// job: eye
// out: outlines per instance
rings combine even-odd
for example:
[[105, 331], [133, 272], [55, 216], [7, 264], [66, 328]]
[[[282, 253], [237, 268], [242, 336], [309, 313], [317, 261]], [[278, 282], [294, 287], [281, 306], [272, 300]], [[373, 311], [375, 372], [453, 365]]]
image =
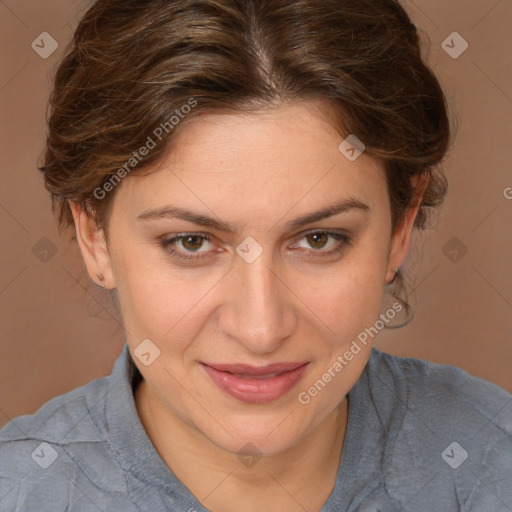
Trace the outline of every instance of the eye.
[[210, 249], [202, 250], [205, 246], [205, 241], [210, 243], [210, 237], [202, 234], [186, 233], [167, 239], [164, 238], [160, 239], [160, 245], [168, 252], [177, 258], [190, 259], [197, 259], [205, 257], [205, 253], [209, 252]]
[[[313, 231], [302, 235], [298, 243], [291, 248], [297, 248], [295, 247], [306, 249], [305, 253], [306, 257], [312, 257], [319, 256], [321, 257], [328, 256], [340, 253], [346, 246], [351, 244], [351, 239], [348, 235], [341, 233], [329, 231]], [[302, 239], [306, 243], [301, 244]], [[313, 247], [313, 250], [308, 250]]]
[[[298, 242], [291, 246], [292, 250], [298, 248], [305, 257], [325, 257], [334, 255], [340, 253], [346, 246], [351, 244], [351, 238], [346, 234], [330, 231], [323, 231], [319, 230], [302, 234], [300, 238], [295, 238]], [[168, 238], [161, 238], [159, 242], [163, 249], [174, 257], [185, 260], [197, 260], [211, 256], [212, 248], [211, 237], [205, 234], [191, 233], [184, 233]], [[302, 241], [304, 240], [306, 245]]]

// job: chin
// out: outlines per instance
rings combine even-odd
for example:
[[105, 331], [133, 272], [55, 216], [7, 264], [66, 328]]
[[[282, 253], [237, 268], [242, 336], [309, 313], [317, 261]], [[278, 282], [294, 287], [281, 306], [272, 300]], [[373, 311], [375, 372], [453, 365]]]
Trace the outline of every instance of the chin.
[[223, 450], [240, 456], [244, 455], [259, 455], [269, 456], [281, 453], [291, 448], [313, 429], [314, 425], [307, 425], [299, 424], [296, 417], [289, 413], [291, 408], [277, 414], [276, 413], [266, 416], [245, 414], [235, 421], [223, 422], [222, 427], [212, 432], [210, 424], [207, 431], [202, 430], [203, 434], [214, 444]]

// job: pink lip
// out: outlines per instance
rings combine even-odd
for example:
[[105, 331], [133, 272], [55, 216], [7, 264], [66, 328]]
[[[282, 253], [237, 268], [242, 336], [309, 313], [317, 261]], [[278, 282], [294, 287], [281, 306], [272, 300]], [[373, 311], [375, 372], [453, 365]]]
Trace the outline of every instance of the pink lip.
[[[309, 363], [299, 362], [291, 363], [277, 363], [261, 367], [256, 367], [240, 364], [230, 365], [226, 364], [200, 363], [210, 377], [219, 388], [236, 399], [249, 403], [264, 403], [276, 400], [290, 391], [302, 376]], [[271, 374], [279, 374], [274, 376]]]

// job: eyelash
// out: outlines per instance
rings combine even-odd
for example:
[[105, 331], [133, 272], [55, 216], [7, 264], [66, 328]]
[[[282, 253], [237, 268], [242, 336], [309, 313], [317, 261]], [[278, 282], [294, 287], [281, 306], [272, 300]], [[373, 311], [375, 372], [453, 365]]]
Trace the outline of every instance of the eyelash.
[[[174, 244], [179, 241], [191, 236], [200, 238], [206, 241], [211, 241], [211, 237], [205, 234], [191, 233], [184, 233], [180, 235], [169, 239], [162, 238], [159, 242], [162, 248], [171, 255], [183, 260], [197, 260], [208, 257], [207, 253], [189, 253], [177, 250], [173, 248]], [[335, 248], [328, 251], [316, 250], [309, 251], [305, 254], [307, 258], [320, 256], [321, 257], [328, 257], [340, 253], [344, 248], [352, 243], [352, 239], [347, 235], [335, 232], [324, 230], [305, 232], [301, 237], [296, 239], [297, 242], [309, 235], [320, 234], [320, 235], [325, 234], [334, 238], [339, 242]]]

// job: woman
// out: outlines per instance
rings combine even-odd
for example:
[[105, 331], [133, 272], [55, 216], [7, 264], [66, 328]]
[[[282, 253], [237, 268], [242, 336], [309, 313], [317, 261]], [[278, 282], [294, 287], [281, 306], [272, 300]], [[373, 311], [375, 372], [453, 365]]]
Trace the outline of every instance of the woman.
[[96, 2], [83, 17], [55, 77], [43, 174], [62, 228], [73, 226], [90, 278], [118, 298], [127, 341], [111, 375], [49, 401], [35, 415], [19, 417], [0, 430], [0, 510], [47, 511], [299, 511], [512, 511], [512, 397], [502, 389], [455, 368], [392, 356], [371, 348], [378, 331], [410, 320], [400, 269], [408, 254], [412, 230], [425, 228], [428, 209], [441, 204], [448, 186], [438, 167], [449, 147], [450, 131], [444, 95], [436, 79], [421, 58], [416, 28], [395, 0], [161, 0], [139, 1], [104, 0]]

